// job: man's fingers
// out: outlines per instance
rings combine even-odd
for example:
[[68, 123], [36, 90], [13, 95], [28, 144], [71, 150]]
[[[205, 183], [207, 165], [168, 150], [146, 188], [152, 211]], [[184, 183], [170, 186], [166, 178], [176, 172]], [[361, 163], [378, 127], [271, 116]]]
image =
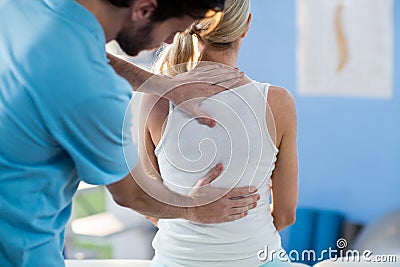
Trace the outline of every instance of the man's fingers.
[[244, 74], [239, 72], [233, 71], [235, 72], [224, 73], [220, 74], [216, 73], [213, 75], [208, 77], [204, 77], [204, 82], [211, 82], [212, 84], [219, 85], [222, 83], [225, 83], [229, 81], [234, 80], [235, 83], [236, 81], [235, 86], [244, 76]]
[[250, 196], [238, 199], [229, 199], [230, 201], [229, 206], [233, 207], [231, 208], [238, 207], [244, 207], [257, 203], [257, 202], [260, 198], [260, 196], [259, 194], [255, 194]]
[[210, 184], [212, 181], [220, 175], [223, 169], [223, 165], [220, 163], [218, 163], [215, 167], [211, 169], [205, 177], [198, 181], [199, 182], [195, 185], [198, 187]]
[[248, 211], [246, 211], [246, 212], [238, 214], [230, 215], [224, 218], [224, 222], [229, 222], [237, 220], [242, 218], [248, 215]]
[[232, 79], [242, 78], [244, 77], [244, 73], [243, 72], [233, 71], [225, 71], [225, 70], [222, 72], [213, 72], [207, 77], [204, 78], [208, 78], [208, 81], [212, 81], [213, 83], [217, 83]]
[[237, 200], [231, 200], [232, 202], [232, 206], [236, 208], [245, 207], [250, 207], [254, 205], [257, 205], [257, 201], [259, 200], [259, 195], [253, 195], [251, 196], [243, 199]]
[[194, 71], [199, 71], [203, 72], [212, 71], [217, 71], [222, 69], [226, 69], [230, 70], [239, 71], [238, 69], [232, 67], [221, 63], [213, 62], [206, 62], [202, 61]]
[[208, 76], [211, 77], [219, 75], [228, 74], [237, 74], [239, 77], [242, 72], [236, 69], [230, 68], [231, 67], [226, 67], [224, 68], [219, 68], [207, 71]]
[[224, 218], [228, 221], [236, 220], [244, 217], [248, 215], [249, 210], [253, 209], [257, 207], [257, 202], [252, 203], [244, 206], [245, 202], [242, 203], [244, 203], [243, 206], [239, 207], [230, 208], [229, 215]]
[[257, 188], [253, 186], [248, 186], [250, 187], [234, 188], [227, 194], [228, 199], [229, 198], [232, 199], [245, 197], [256, 192], [257, 192]]
[[244, 213], [250, 209], [247, 207], [242, 207], [240, 208], [232, 208], [230, 211], [230, 215], [234, 215]]
[[197, 69], [193, 70], [191, 71], [193, 72], [202, 72], [213, 71], [223, 68], [221, 67], [227, 68], [227, 66], [218, 63], [212, 64], [202, 64], [195, 68]]
[[217, 84], [216, 86], [223, 88], [225, 89], [223, 90], [231, 89], [238, 85], [238, 83], [243, 79], [241, 78], [236, 78], [238, 79], [233, 79], [222, 82]]
[[244, 73], [236, 69], [220, 64], [206, 64], [208, 65], [203, 65], [197, 68], [191, 72], [192, 79], [198, 82], [206, 82], [206, 83], [210, 82], [214, 84], [218, 84], [224, 82], [228, 80], [242, 78], [244, 77]]
[[215, 120], [211, 118], [208, 114], [204, 112], [199, 109], [195, 109], [193, 114], [200, 122], [201, 123], [207, 125], [207, 126], [212, 127], [216, 126], [216, 124]]
[[244, 213], [249, 210], [254, 209], [257, 205], [257, 203], [255, 203], [250, 205], [249, 205], [245, 207], [232, 208], [230, 212], [231, 214], [229, 215], [232, 215]]
[[205, 84], [201, 85], [201, 88], [209, 94], [209, 96], [211, 96], [213, 95], [221, 92], [226, 90], [228, 89], [222, 86], [217, 85], [213, 83], [209, 83], [209, 81], [206, 82], [209, 84]]
[[[211, 118], [208, 114], [203, 111], [199, 109], [199, 104], [202, 100], [207, 98], [199, 97], [196, 99], [187, 101], [184, 103], [179, 104], [178, 107], [196, 118], [200, 121], [200, 123], [204, 124], [210, 127], [214, 127], [216, 124], [215, 120]], [[212, 88], [216, 86], [208, 85], [211, 89]], [[213, 91], [209, 92], [212, 93], [212, 92]]]
[[200, 122], [201, 123], [208, 126], [212, 128], [212, 126], [213, 128], [216, 124], [215, 120], [212, 119], [208, 117], [199, 117], [197, 118]]

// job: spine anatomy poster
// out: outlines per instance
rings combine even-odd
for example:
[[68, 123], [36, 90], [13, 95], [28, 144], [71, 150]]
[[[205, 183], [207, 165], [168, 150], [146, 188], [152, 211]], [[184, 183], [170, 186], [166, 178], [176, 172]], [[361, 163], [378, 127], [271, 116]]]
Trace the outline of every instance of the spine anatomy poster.
[[378, 98], [391, 98], [393, 93], [393, 0], [297, 0], [297, 25], [298, 29], [297, 60], [297, 87], [299, 95], [316, 96]]

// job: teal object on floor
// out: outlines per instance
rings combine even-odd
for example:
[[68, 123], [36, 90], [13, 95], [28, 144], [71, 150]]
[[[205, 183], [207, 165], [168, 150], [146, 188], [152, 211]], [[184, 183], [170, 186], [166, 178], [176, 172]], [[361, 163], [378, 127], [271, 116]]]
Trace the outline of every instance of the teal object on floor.
[[[290, 227], [288, 241], [288, 247], [284, 248], [287, 252], [289, 254], [289, 258], [293, 261], [307, 264], [310, 262], [301, 258], [301, 255], [303, 251], [309, 250], [313, 249], [313, 240], [317, 211], [313, 209], [298, 209], [296, 213], [296, 223]], [[295, 251], [299, 253], [300, 257], [298, 259], [292, 258], [298, 256], [295, 254], [290, 255], [291, 251]]]
[[[333, 211], [327, 211], [323, 210], [318, 212], [316, 219], [315, 226], [315, 230], [314, 249], [318, 258], [317, 261], [322, 261], [329, 258], [328, 252], [323, 253], [323, 251], [328, 251], [330, 247], [333, 250], [344, 249], [347, 245], [346, 246], [347, 241], [343, 240], [338, 248], [337, 243], [341, 236], [342, 228], [344, 221], [344, 217], [341, 213]], [[340, 254], [335, 254], [333, 257]]]
[[298, 208], [296, 215], [296, 223], [287, 230], [285, 239], [281, 242], [288, 245], [282, 247], [286, 250], [291, 261], [306, 264], [311, 266], [318, 262], [328, 258], [330, 254], [326, 253], [322, 254], [322, 251], [329, 250], [330, 246], [333, 250], [337, 249], [337, 242], [341, 235], [344, 217], [341, 213], [334, 211], [322, 210], [303, 208]]

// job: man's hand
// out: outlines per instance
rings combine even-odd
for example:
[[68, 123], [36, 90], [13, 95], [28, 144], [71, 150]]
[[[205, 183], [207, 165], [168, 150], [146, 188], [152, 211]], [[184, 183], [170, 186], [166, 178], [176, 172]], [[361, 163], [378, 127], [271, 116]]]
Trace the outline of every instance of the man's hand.
[[195, 69], [188, 72], [182, 73], [172, 78], [160, 75], [155, 75], [131, 63], [107, 53], [111, 64], [117, 73], [126, 79], [132, 86], [134, 90], [139, 92], [155, 94], [161, 97], [164, 97], [171, 101], [189, 114], [195, 116], [202, 123], [212, 127], [216, 125], [215, 121], [199, 109], [200, 102], [204, 99], [222, 91], [232, 88], [240, 82], [243, 78], [244, 74], [238, 70], [225, 65], [213, 62], [201, 62]]
[[206, 113], [200, 110], [199, 106], [202, 100], [220, 92], [233, 87], [239, 83], [243, 78], [244, 74], [236, 69], [218, 63], [202, 62], [201, 65], [193, 70], [176, 75], [173, 78], [159, 75], [154, 75], [143, 83], [138, 90], [137, 92], [152, 93], [169, 100], [181, 109], [198, 119], [202, 123], [212, 127], [216, 125], [215, 121]]
[[215, 121], [207, 114], [199, 109], [200, 102], [206, 98], [225, 90], [233, 87], [239, 83], [243, 78], [244, 74], [236, 69], [221, 64], [208, 62], [207, 64], [203, 64], [195, 69], [191, 71], [179, 74], [171, 79], [172, 84], [170, 88], [163, 97], [164, 97], [171, 101], [181, 109], [191, 115], [195, 116], [202, 123], [212, 127], [216, 125]]
[[[198, 182], [188, 195], [183, 196], [175, 193], [167, 189], [160, 180], [147, 177], [139, 162], [133, 170], [133, 177], [130, 172], [124, 179], [106, 186], [118, 204], [136, 211], [146, 216], [167, 219], [180, 218], [206, 224], [227, 222], [236, 220], [246, 216], [249, 210], [255, 208], [256, 204], [259, 199], [259, 195], [255, 193], [258, 188], [251, 186], [240, 188], [214, 188], [209, 184], [222, 173], [222, 164], [219, 164], [215, 167], [202, 179]], [[134, 177], [141, 176], [139, 185]]]
[[260, 197], [258, 194], [254, 194], [257, 190], [257, 188], [252, 186], [241, 188], [235, 188], [231, 190], [214, 188], [210, 186], [210, 183], [222, 173], [222, 164], [218, 164], [202, 179], [198, 182], [190, 194], [193, 199], [195, 204], [194, 207], [187, 207], [186, 212], [185, 219], [204, 224], [228, 222], [236, 220], [245, 217], [248, 213], [249, 210], [255, 208]]

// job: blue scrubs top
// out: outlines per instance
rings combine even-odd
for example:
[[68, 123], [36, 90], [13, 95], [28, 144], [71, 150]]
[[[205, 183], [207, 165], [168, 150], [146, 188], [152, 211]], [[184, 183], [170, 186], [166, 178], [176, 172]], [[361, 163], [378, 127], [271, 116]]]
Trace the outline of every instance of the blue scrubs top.
[[71, 212], [71, 201], [81, 180], [91, 184], [109, 184], [120, 180], [128, 174], [129, 169], [125, 160], [129, 158], [129, 167], [137, 163], [137, 153], [129, 132], [130, 112], [126, 112], [132, 93], [130, 85], [115, 73], [108, 63], [105, 51], [105, 36], [101, 26], [90, 12], [73, 0], [0, 0], [0, 167], [0, 267], [18, 266], [51, 267], [64, 266], [62, 254], [64, 229]]

